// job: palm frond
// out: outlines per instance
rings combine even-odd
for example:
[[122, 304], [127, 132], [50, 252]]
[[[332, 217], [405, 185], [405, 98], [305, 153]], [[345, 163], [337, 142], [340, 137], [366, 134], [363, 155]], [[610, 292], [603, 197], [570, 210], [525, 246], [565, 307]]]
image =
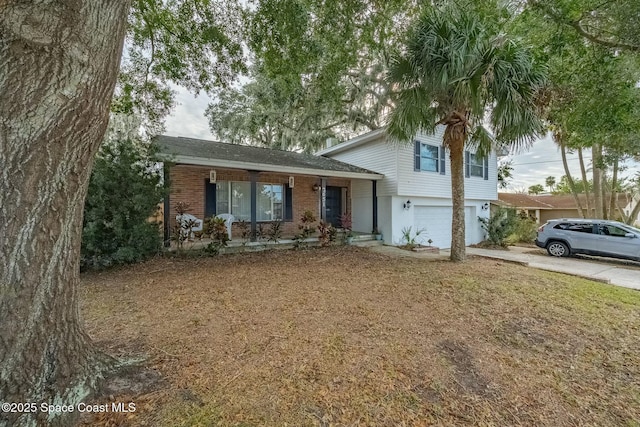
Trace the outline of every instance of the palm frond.
[[474, 150], [477, 156], [481, 158], [485, 158], [489, 156], [491, 152], [494, 147], [494, 138], [490, 133], [483, 125], [478, 125], [473, 128], [467, 145]]
[[[490, 123], [497, 144], [512, 144], [523, 148], [544, 131], [535, 106], [535, 95], [544, 83], [544, 70], [534, 62], [530, 53], [486, 22], [464, 2], [445, 2], [439, 6], [428, 7], [410, 33], [404, 57], [397, 60], [389, 73], [388, 78], [400, 92], [395, 100], [395, 109], [388, 120], [388, 133], [404, 140], [409, 139], [421, 128], [430, 129], [440, 120], [454, 113], [462, 114], [471, 124], [480, 123], [489, 111]], [[480, 127], [473, 127], [471, 141], [482, 151], [484, 146], [490, 147], [488, 133]]]
[[411, 141], [417, 132], [422, 131], [426, 133], [433, 134], [438, 120], [438, 115], [437, 110], [433, 105], [428, 93], [421, 86], [413, 86], [415, 87], [405, 89], [396, 94], [395, 107], [389, 116], [387, 124], [387, 133], [394, 142], [404, 142]]

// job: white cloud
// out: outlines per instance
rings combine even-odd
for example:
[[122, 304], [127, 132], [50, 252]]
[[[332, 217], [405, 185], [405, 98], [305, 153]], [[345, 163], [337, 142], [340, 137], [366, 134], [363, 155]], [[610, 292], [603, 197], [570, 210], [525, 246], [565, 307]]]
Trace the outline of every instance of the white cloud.
[[206, 93], [202, 92], [197, 96], [195, 96], [187, 90], [181, 87], [175, 86], [173, 88], [176, 92], [176, 99], [177, 103], [172, 113], [166, 120], [166, 135], [179, 136], [211, 140], [215, 139], [209, 128], [208, 121], [204, 115], [208, 105], [212, 100]]

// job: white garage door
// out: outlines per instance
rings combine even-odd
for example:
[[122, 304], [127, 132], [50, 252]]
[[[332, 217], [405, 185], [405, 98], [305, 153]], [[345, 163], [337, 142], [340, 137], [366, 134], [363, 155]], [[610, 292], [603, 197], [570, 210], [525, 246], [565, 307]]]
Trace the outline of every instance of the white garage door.
[[[424, 229], [425, 230], [420, 237], [423, 237], [423, 242], [426, 242], [429, 238], [433, 240], [432, 245], [441, 248], [450, 248], [451, 240], [452, 208], [448, 207], [420, 206], [416, 206], [414, 212], [414, 230]], [[471, 231], [470, 222], [472, 214], [472, 207], [465, 207], [465, 240], [469, 245]]]

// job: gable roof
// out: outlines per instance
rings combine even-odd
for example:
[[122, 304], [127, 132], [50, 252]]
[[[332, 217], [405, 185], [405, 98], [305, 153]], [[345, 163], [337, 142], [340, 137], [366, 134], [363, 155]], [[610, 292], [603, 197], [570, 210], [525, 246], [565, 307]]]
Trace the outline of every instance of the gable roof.
[[383, 175], [372, 171], [332, 159], [326, 157], [281, 150], [189, 138], [161, 135], [152, 139], [159, 149], [160, 156], [175, 163], [254, 170], [300, 174], [377, 180], [382, 179]]
[[[498, 199], [508, 206], [527, 209], [563, 209], [561, 210], [577, 209], [577, 206], [572, 195], [536, 195], [505, 193], [498, 193]], [[623, 207], [628, 204], [628, 195], [622, 193], [618, 193], [618, 203]], [[586, 196], [583, 194], [577, 194], [581, 204], [585, 209], [586, 201]], [[607, 199], [611, 196], [608, 194]], [[590, 206], [591, 210], [594, 207]]]

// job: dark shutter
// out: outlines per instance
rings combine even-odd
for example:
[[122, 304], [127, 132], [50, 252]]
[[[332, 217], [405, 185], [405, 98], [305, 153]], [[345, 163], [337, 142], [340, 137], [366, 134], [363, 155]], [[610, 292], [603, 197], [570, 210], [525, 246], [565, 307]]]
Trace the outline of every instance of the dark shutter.
[[443, 145], [439, 147], [440, 167], [440, 174], [445, 175], [446, 173], [445, 147], [444, 145]]
[[414, 141], [414, 159], [415, 157], [414, 164], [414, 171], [420, 171], [421, 169], [420, 154], [421, 147], [421, 143], [418, 141]]
[[470, 155], [469, 151], [465, 151], [464, 153], [465, 173], [465, 177], [469, 178], [470, 176]]
[[287, 221], [291, 221], [293, 220], [292, 197], [292, 188], [285, 184], [285, 195], [284, 199], [285, 207], [285, 211], [284, 220]]
[[208, 177], [205, 181], [205, 219], [216, 215], [216, 183], [210, 183]]
[[488, 154], [484, 159], [484, 180], [488, 180], [489, 179], [488, 168], [489, 162], [488, 164], [489, 156]]

